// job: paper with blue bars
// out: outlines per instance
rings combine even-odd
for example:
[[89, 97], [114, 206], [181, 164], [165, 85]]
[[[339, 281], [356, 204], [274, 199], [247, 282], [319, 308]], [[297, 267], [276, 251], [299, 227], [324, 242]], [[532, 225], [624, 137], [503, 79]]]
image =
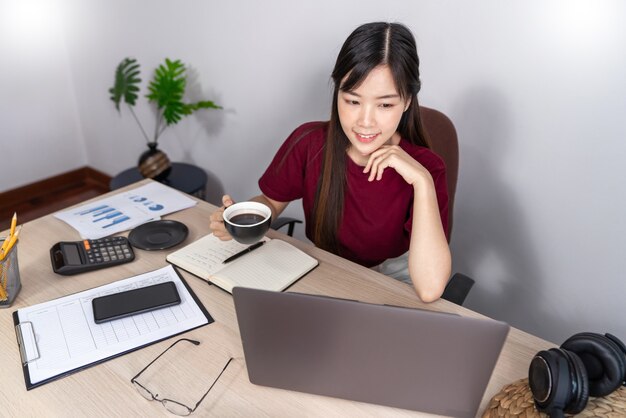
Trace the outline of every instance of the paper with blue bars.
[[119, 232], [131, 229], [146, 222], [160, 219], [161, 216], [181, 210], [195, 205], [196, 201], [184, 194], [161, 184], [154, 182], [125, 192], [98, 200], [54, 214], [55, 217], [67, 223], [78, 231], [82, 238], [89, 239], [96, 239], [115, 234]]

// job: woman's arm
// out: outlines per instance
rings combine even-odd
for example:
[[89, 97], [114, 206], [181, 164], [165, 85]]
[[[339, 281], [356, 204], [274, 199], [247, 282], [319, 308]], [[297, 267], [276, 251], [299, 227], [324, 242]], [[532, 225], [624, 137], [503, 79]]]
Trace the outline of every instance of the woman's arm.
[[435, 187], [431, 175], [429, 174], [422, 179], [413, 183], [414, 191], [412, 227], [408, 261], [409, 273], [416, 291], [421, 300], [425, 302], [431, 302], [440, 298], [450, 277], [451, 269], [451, 255], [442, 224], [438, 205]]
[[[229, 195], [224, 195], [222, 199], [223, 206], [221, 207], [210, 215], [210, 228], [214, 235], [222, 240], [230, 240], [232, 238], [225, 228], [223, 218], [223, 213], [226, 207], [227, 207], [235, 203]], [[281, 202], [271, 199], [263, 194], [259, 195], [248, 200], [256, 201], [265, 204], [271, 209], [272, 215], [272, 219], [276, 220], [290, 202]]]
[[370, 173], [369, 181], [380, 180], [385, 169], [391, 167], [402, 176], [407, 183], [414, 187], [413, 215], [408, 265], [410, 277], [416, 292], [422, 301], [431, 302], [440, 298], [450, 277], [451, 267], [451, 255], [440, 217], [435, 186], [431, 175], [429, 171], [397, 145], [391, 145], [382, 147], [370, 155], [367, 165], [364, 169], [364, 173]]

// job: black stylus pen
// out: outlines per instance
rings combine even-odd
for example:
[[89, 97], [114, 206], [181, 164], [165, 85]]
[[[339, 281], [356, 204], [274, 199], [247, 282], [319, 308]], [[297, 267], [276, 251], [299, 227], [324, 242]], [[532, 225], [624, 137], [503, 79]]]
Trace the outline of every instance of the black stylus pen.
[[222, 262], [225, 264], [234, 260], [258, 248], [263, 245], [266, 241], [261, 241], [257, 243], [252, 245], [241, 251], [229, 257]]

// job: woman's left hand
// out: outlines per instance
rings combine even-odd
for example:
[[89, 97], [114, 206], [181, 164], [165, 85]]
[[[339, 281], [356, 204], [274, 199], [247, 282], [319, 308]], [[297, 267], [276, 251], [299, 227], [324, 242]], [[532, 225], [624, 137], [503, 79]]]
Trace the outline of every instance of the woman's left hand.
[[384, 170], [389, 167], [394, 169], [399, 174], [400, 174], [407, 183], [413, 185], [421, 179], [433, 179], [427, 169], [403, 150], [399, 145], [384, 145], [370, 155], [369, 159], [362, 173], [370, 173], [368, 181], [381, 180]]

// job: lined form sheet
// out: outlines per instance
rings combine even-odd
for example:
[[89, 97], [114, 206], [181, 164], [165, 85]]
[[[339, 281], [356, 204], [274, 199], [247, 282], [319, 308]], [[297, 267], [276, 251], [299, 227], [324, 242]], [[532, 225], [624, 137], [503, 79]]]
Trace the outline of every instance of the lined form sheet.
[[[24, 338], [24, 349], [28, 352], [38, 351], [39, 358], [28, 363], [30, 383], [34, 384], [67, 372], [128, 351], [199, 326], [209, 323], [209, 320], [170, 264], [163, 268], [106, 285], [19, 310], [18, 315], [20, 323], [31, 322], [36, 348], [32, 346], [33, 338]], [[180, 304], [99, 324], [95, 323], [93, 316], [92, 298], [160, 283], [173, 280], [181, 299]]]

